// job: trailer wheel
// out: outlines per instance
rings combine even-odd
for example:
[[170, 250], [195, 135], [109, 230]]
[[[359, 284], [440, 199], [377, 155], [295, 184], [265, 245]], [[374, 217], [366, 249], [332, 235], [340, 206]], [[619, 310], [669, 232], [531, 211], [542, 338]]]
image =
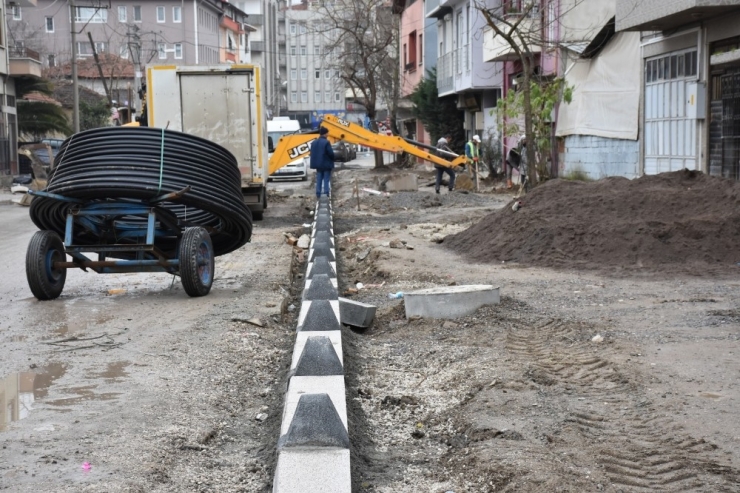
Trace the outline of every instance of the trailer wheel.
[[57, 298], [62, 292], [66, 279], [66, 268], [54, 269], [54, 262], [62, 262], [66, 260], [64, 245], [58, 234], [52, 231], [37, 231], [32, 237], [27, 248], [26, 261], [26, 273], [29, 286], [34, 296], [40, 300], [49, 300]]
[[191, 297], [203, 296], [209, 293], [213, 282], [214, 272], [214, 252], [211, 238], [205, 229], [200, 227], [190, 227], [185, 230], [180, 242], [179, 251], [179, 266], [181, 279], [184, 290]]

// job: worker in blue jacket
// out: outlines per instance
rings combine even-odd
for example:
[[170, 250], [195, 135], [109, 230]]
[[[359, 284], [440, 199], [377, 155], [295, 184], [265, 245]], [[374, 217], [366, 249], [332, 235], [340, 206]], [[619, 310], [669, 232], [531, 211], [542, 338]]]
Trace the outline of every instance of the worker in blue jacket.
[[332, 171], [335, 165], [334, 162], [335, 156], [331, 144], [326, 136], [329, 130], [322, 126], [319, 131], [319, 138], [312, 142], [310, 152], [310, 168], [316, 170], [316, 195], [318, 199], [322, 194], [322, 190], [325, 195], [330, 196], [330, 183]]

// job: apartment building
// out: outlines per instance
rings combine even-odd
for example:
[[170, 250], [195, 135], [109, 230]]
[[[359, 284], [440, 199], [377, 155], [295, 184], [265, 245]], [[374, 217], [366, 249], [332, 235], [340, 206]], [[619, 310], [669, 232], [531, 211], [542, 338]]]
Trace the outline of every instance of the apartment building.
[[485, 139], [498, 139], [494, 110], [501, 95], [504, 80], [501, 64], [496, 60], [488, 60], [484, 59], [483, 34], [486, 22], [479, 9], [482, 6], [488, 7], [492, 0], [483, 2], [472, 0], [440, 0], [438, 7], [426, 14], [427, 17], [436, 19], [438, 52], [437, 59], [437, 86], [440, 97], [453, 96], [457, 98], [457, 107], [464, 112], [466, 137], [471, 138], [475, 133]]
[[8, 32], [8, 21], [19, 8], [33, 8], [36, 0], [19, 0], [12, 3], [0, 3], [0, 75], [2, 79], [2, 87], [0, 87], [0, 186], [9, 186], [12, 178], [20, 172], [18, 164], [18, 126], [15, 84], [14, 77], [22, 76], [29, 77], [40, 77], [42, 68], [39, 54], [14, 43]]
[[439, 0], [394, 0], [394, 13], [400, 14], [400, 65], [399, 69], [400, 77], [400, 98], [397, 116], [399, 124], [399, 129], [404, 137], [424, 143], [434, 144], [431, 139], [423, 124], [414, 117], [412, 109], [412, 104], [409, 98], [419, 84], [427, 75], [427, 71], [435, 68], [437, 63], [437, 22], [435, 18], [426, 15], [439, 7]]
[[[302, 128], [316, 128], [324, 115], [328, 113], [349, 119], [346, 98], [346, 87], [340, 76], [338, 59], [342, 55], [335, 51], [329, 53], [327, 47], [331, 42], [328, 26], [325, 26], [318, 4], [306, 2], [298, 5], [286, 6], [284, 13], [284, 27], [280, 30], [284, 34], [285, 44], [284, 69], [284, 77], [281, 84], [287, 105], [284, 114], [300, 121]], [[354, 115], [350, 118], [355, 122], [358, 116]]]
[[[577, 171], [596, 179], [606, 176], [637, 177], [640, 173], [638, 163], [639, 73], [639, 39], [633, 35], [616, 33], [614, 26], [616, 0], [494, 0], [489, 8], [498, 28], [505, 33], [510, 32], [512, 25], [516, 25], [517, 49], [529, 53], [534, 64], [532, 75], [543, 81], [557, 77], [564, 78], [567, 84], [574, 88], [573, 101], [569, 104], [562, 103], [554, 108], [549, 124], [551, 133], [550, 176], [557, 176]], [[511, 44], [490, 25], [484, 31], [484, 60], [503, 62], [503, 96], [518, 89], [522, 81], [523, 67], [520, 56]], [[504, 154], [518, 145], [523, 129], [523, 117], [518, 123], [520, 134], [502, 136]]]
[[717, 176], [740, 180], [740, 69], [740, 2], [725, 0], [617, 0], [616, 27], [617, 32], [638, 32], [641, 37], [639, 60], [641, 69], [640, 162], [645, 175], [687, 168], [699, 170]]
[[280, 9], [278, 0], [240, 0], [231, 2], [248, 15], [246, 23], [242, 54], [239, 60], [240, 63], [253, 63], [263, 68], [264, 92], [268, 116], [272, 117], [281, 113], [281, 109], [286, 110], [287, 106], [281, 107], [281, 84], [285, 80], [280, 72], [279, 62], [278, 35], [280, 20]]

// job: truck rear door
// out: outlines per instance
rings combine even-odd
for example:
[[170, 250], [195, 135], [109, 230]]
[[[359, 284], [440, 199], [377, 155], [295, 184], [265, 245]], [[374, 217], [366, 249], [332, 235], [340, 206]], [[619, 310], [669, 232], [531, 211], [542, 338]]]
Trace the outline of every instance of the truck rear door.
[[182, 113], [182, 131], [207, 139], [221, 145], [234, 154], [239, 164], [243, 183], [252, 181], [252, 147], [255, 137], [253, 133], [251, 100], [252, 80], [250, 72], [210, 73], [184, 73], [179, 76]]

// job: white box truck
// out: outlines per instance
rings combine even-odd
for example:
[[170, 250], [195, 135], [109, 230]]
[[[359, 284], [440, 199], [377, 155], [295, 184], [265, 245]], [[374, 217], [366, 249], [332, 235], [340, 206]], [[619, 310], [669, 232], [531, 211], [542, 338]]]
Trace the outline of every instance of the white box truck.
[[268, 177], [268, 148], [262, 85], [259, 65], [175, 66], [163, 65], [147, 67], [147, 117], [149, 126], [169, 129], [191, 134], [210, 140], [228, 149], [237, 159], [241, 175], [241, 184], [244, 200], [250, 209], [254, 219], [261, 219], [267, 204], [266, 182]]
[[[271, 158], [273, 150], [277, 147], [280, 138], [285, 136], [299, 133], [301, 129], [299, 121], [286, 116], [279, 116], [267, 121], [268, 145]], [[305, 182], [308, 178], [309, 158], [305, 157], [294, 160], [269, 175], [269, 180], [286, 179], [294, 179], [298, 178]]]

